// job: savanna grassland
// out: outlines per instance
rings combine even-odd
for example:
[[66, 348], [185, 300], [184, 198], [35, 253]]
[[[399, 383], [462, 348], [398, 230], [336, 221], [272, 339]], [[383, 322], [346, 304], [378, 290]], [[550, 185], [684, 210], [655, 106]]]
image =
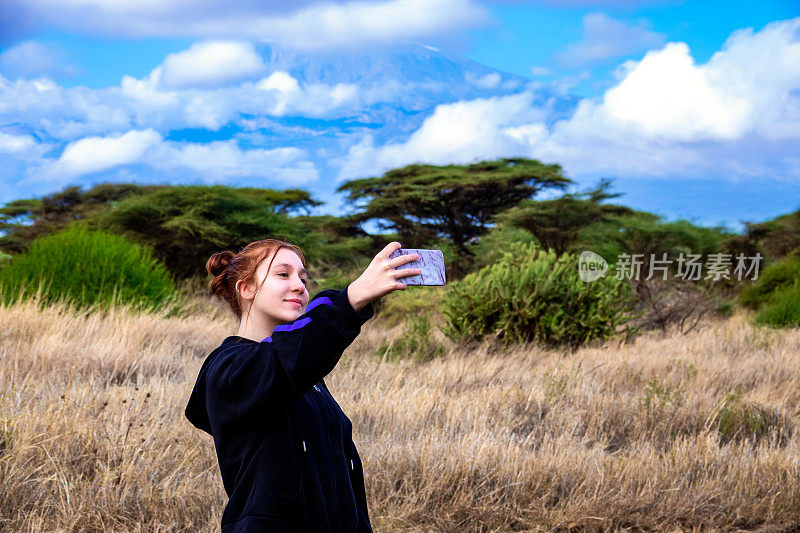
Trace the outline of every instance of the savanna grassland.
[[[378, 318], [369, 321], [326, 382], [354, 425], [354, 436], [364, 463], [371, 518], [376, 531], [449, 531], [749, 529], [780, 530], [800, 523], [800, 330], [754, 329], [740, 312], [682, 336], [644, 336], [627, 346], [610, 342], [569, 353], [528, 346], [503, 351], [490, 345], [458, 347], [441, 338], [446, 355], [428, 363], [382, 358], [377, 348], [401, 334], [401, 327], [389, 328]], [[211, 437], [190, 426], [182, 414], [202, 359], [237, 327], [221, 309], [208, 304], [184, 316], [127, 313], [124, 309], [87, 313], [56, 305], [41, 310], [30, 301], [0, 310], [0, 531], [217, 531], [225, 499]]]

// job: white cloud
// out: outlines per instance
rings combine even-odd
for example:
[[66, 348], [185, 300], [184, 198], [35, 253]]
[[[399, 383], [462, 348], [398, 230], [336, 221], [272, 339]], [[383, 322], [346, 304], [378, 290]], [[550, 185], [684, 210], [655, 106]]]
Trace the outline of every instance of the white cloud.
[[584, 101], [570, 121], [559, 125], [562, 131], [605, 132], [610, 137], [643, 137], [657, 142], [696, 142], [740, 139], [749, 133], [756, 133], [766, 139], [797, 137], [800, 131], [797, 119], [800, 107], [800, 40], [795, 35], [800, 29], [800, 18], [789, 21], [772, 23], [756, 34], [750, 29], [734, 32], [719, 51], [704, 65], [694, 65], [688, 46], [683, 43], [670, 43], [661, 50], [649, 52], [639, 63], [626, 63], [624, 78], [615, 86], [607, 91], [602, 102]]
[[502, 78], [500, 74], [496, 72], [492, 72], [480, 77], [473, 76], [468, 73], [467, 77], [467, 81], [471, 83], [480, 88], [487, 89], [491, 89], [495, 88], [499, 86], [502, 80]]
[[305, 151], [294, 148], [260, 149], [242, 150], [235, 140], [229, 141], [217, 141], [204, 144], [196, 143], [164, 143], [154, 150], [148, 164], [157, 169], [168, 171], [191, 171], [207, 182], [214, 182], [233, 178], [262, 177], [273, 185], [292, 186], [305, 184], [318, 179], [319, 175], [314, 164], [303, 159], [306, 155]]
[[37, 144], [34, 138], [29, 135], [13, 135], [0, 132], [0, 152], [15, 153], [20, 153], [29, 151], [35, 148]]
[[116, 37], [191, 37], [196, 38], [270, 40], [297, 49], [325, 49], [391, 43], [458, 32], [481, 24], [488, 20], [488, 11], [473, 0], [355, 0], [347, 2], [286, 1], [268, 2], [249, 0], [234, 2], [219, 0], [85, 0], [78, 1], [48, 0], [6, 0], [43, 26]]
[[568, 75], [552, 81], [549, 85], [555, 93], [566, 97], [571, 91], [573, 89], [584, 81], [591, 79], [591, 72], [587, 71], [579, 72], [581, 73]]
[[[0, 120], [6, 123], [20, 123], [56, 141], [73, 141], [92, 136], [106, 136], [110, 133], [151, 129], [164, 133], [177, 129], [198, 128], [217, 130], [239, 119], [242, 115], [265, 116], [301, 115], [310, 118], [331, 116], [349, 106], [357, 108], [365, 103], [355, 84], [301, 83], [285, 72], [274, 72], [265, 78], [217, 88], [199, 87], [176, 89], [164, 88], [164, 65], [160, 65], [142, 79], [124, 76], [119, 87], [100, 89], [77, 87], [65, 89], [48, 78], [8, 80], [0, 76]], [[223, 69], [209, 69], [201, 77], [207, 81], [217, 74], [219, 83], [223, 78]], [[178, 66], [189, 68], [191, 62], [187, 60]]]
[[347, 156], [337, 160], [342, 180], [380, 173], [390, 168], [419, 161], [439, 164], [471, 162], [477, 158], [524, 155], [562, 164], [570, 176], [662, 176], [701, 177], [724, 175], [755, 178], [763, 176], [800, 180], [797, 153], [800, 131], [800, 18], [770, 24], [757, 33], [750, 29], [734, 32], [719, 51], [704, 65], [695, 64], [685, 43], [669, 43], [661, 50], [649, 52], [640, 62], [628, 62], [618, 72], [621, 80], [598, 100], [582, 100], [570, 118], [547, 125], [548, 110], [532, 108], [532, 95], [519, 95], [488, 100], [480, 99], [439, 106], [407, 140], [376, 147], [368, 135], [351, 146]]
[[275, 90], [282, 94], [292, 94], [300, 92], [300, 87], [298, 81], [286, 72], [280, 71], [276, 71], [267, 78], [261, 80], [257, 85], [258, 88], [264, 90]]
[[[168, 88], [174, 84], [164, 82], [167, 70], [191, 73], [193, 63], [202, 63], [206, 48], [202, 46], [194, 46], [188, 50], [168, 57], [166, 61], [141, 80], [125, 75], [121, 83], [121, 93], [128, 100], [122, 104], [136, 114], [137, 122], [162, 129], [173, 129], [198, 127], [216, 130], [233, 121], [242, 114], [282, 116], [296, 114], [311, 117], [323, 117], [345, 105], [356, 105], [360, 103], [358, 88], [353, 84], [301, 83], [285, 71], [275, 71], [262, 79], [213, 89], [206, 87], [194, 87]], [[249, 78], [265, 69], [260, 59], [256, 62], [255, 50], [249, 45], [231, 49], [231, 55], [239, 55], [250, 59], [241, 62], [251, 65], [244, 71]], [[207, 79], [216, 78], [219, 84], [231, 70], [215, 67], [206, 69], [207, 74], [201, 74]], [[217, 57], [221, 56], [220, 49], [215, 43], [214, 49]], [[177, 61], [168, 61], [171, 57], [177, 57]], [[182, 79], [188, 82], [188, 75]]]
[[78, 74], [82, 70], [68, 61], [66, 53], [57, 46], [52, 44], [46, 44], [31, 40], [19, 43], [9, 48], [0, 55], [0, 70], [5, 76], [13, 78], [22, 77], [29, 78], [43, 76], [66, 77]]
[[385, 44], [428, 36], [436, 36], [476, 25], [486, 20], [486, 11], [469, 0], [390, 0], [383, 2], [354, 1], [341, 5], [320, 4], [288, 16], [257, 21], [253, 25], [257, 33], [291, 48], [322, 50], [332, 47], [347, 47], [370, 44]]
[[150, 107], [157, 108], [178, 107], [180, 103], [179, 93], [175, 91], [165, 90], [161, 89], [161, 83], [162, 67], [160, 65], [151, 71], [149, 75], [141, 79], [126, 75], [123, 76], [120, 85], [122, 96], [129, 99], [133, 102], [137, 102]]
[[358, 89], [356, 85], [340, 83], [333, 86], [322, 84], [306, 84], [302, 86], [296, 79], [286, 72], [282, 71], [276, 71], [258, 82], [255, 87], [269, 95], [273, 99], [271, 105], [265, 109], [270, 114], [276, 116], [283, 116], [291, 113], [319, 115], [343, 105], [356, 103], [358, 98]]
[[[142, 175], [169, 174], [172, 179], [191, 178], [210, 183], [239, 178], [263, 178], [266, 185], [295, 186], [319, 179], [319, 173], [314, 164], [306, 159], [306, 151], [295, 148], [257, 149], [242, 149], [236, 140], [202, 143], [183, 143], [165, 140], [154, 130], [132, 130], [122, 135], [112, 135], [105, 137], [87, 137], [67, 145], [57, 159], [43, 157], [40, 153], [35, 165], [29, 166], [27, 183], [38, 183], [63, 184], [76, 178], [96, 173], [119, 175], [126, 173], [125, 166], [134, 165], [143, 169]], [[5, 145], [10, 145], [15, 148], [29, 149], [26, 142], [9, 138], [0, 133], [0, 153]]]
[[165, 88], [174, 89], [197, 87], [216, 87], [236, 82], [256, 76], [264, 70], [264, 64], [252, 44], [245, 42], [207, 41], [193, 44], [188, 50], [168, 55], [162, 64], [159, 81]]
[[665, 35], [650, 31], [643, 21], [631, 27], [600, 12], [586, 14], [583, 19], [583, 37], [581, 41], [567, 46], [565, 51], [556, 56], [562, 65], [572, 68], [603, 62], [607, 60], [641, 52], [652, 48], [659, 47], [665, 42]]
[[530, 67], [530, 72], [532, 76], [539, 77], [550, 76], [555, 73], [550, 69], [545, 67], [535, 66]]
[[80, 87], [65, 90], [50, 79], [44, 78], [30, 80], [20, 79], [12, 82], [0, 77], [0, 120], [7, 124], [12, 123], [24, 124], [28, 128], [41, 134], [45, 138], [70, 141], [89, 136], [106, 134], [110, 131], [128, 131], [134, 127], [129, 103], [122, 101], [118, 90], [96, 90]]
[[72, 177], [109, 169], [116, 166], [139, 162], [148, 149], [161, 141], [161, 136], [153, 130], [130, 131], [120, 136], [100, 137], [88, 137], [72, 143], [68, 144], [57, 161], [51, 167], [51, 174], [66, 177]]
[[630, 124], [647, 137], [689, 141], [702, 138], [731, 139], [740, 137], [752, 123], [751, 115], [753, 108], [746, 94], [741, 94], [738, 88], [714, 82], [714, 67], [698, 67], [694, 64], [688, 47], [683, 43], [671, 43], [658, 52], [650, 52], [622, 82], [606, 92], [603, 107], [584, 107], [574, 120], [595, 120], [588, 116], [593, 110], [604, 115], [598, 119], [606, 123]]
[[545, 119], [545, 110], [532, 107], [533, 94], [525, 92], [513, 96], [481, 99], [438, 106], [432, 115], [426, 119], [421, 127], [402, 143], [392, 143], [376, 148], [372, 136], [366, 136], [358, 143], [352, 146], [346, 156], [335, 161], [341, 168], [339, 179], [351, 179], [416, 162], [436, 164], [445, 164], [456, 161], [463, 162], [527, 154], [529, 137], [545, 133], [544, 128], [537, 124]]

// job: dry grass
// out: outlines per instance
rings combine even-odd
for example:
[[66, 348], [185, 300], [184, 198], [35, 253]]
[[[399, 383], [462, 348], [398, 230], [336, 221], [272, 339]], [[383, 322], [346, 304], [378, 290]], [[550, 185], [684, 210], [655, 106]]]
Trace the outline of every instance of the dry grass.
[[[741, 314], [684, 336], [640, 338], [633, 346], [602, 345], [570, 354], [527, 347], [501, 353], [486, 345], [462, 350], [449, 345], [446, 357], [425, 364], [381, 360], [374, 348], [400, 332], [371, 320], [326, 381], [355, 426], [354, 435], [364, 462], [371, 515], [376, 531], [507, 531], [580, 528], [589, 530], [774, 528], [800, 524], [800, 330], [773, 331], [752, 328]], [[225, 501], [211, 438], [191, 427], [182, 412], [203, 357], [236, 328], [231, 319], [207, 305], [191, 316], [130, 315], [122, 311], [86, 315], [60, 306], [41, 311], [27, 303], [0, 310], [0, 531], [216, 531]]]

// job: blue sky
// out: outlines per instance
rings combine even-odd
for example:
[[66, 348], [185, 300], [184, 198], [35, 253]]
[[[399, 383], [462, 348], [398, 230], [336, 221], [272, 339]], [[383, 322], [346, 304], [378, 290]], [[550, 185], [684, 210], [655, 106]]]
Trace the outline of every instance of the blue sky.
[[622, 203], [666, 216], [740, 229], [742, 220], [760, 221], [800, 208], [800, 6], [795, 0], [757, 2], [587, 0], [481, 2], [474, 0], [369, 0], [319, 3], [199, 0], [94, 0], [90, 1], [6, 0], [0, 8], [0, 169], [0, 202], [52, 193], [68, 185], [90, 186], [107, 180], [152, 183], [222, 183], [234, 186], [303, 187], [327, 203], [316, 212], [342, 214], [346, 209], [335, 189], [346, 179], [378, 175], [390, 168], [416, 162], [443, 164], [511, 156], [531, 157], [560, 164], [579, 190], [611, 177]]

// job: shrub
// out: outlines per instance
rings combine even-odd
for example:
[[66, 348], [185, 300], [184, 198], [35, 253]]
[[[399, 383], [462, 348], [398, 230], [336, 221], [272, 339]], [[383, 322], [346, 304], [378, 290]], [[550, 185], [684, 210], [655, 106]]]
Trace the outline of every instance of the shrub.
[[744, 306], [753, 309], [758, 309], [772, 299], [777, 293], [785, 291], [800, 282], [800, 256], [790, 256], [765, 268], [756, 281], [744, 289], [739, 296], [739, 302]]
[[704, 317], [716, 315], [729, 316], [732, 311], [732, 306], [723, 300], [724, 296], [710, 283], [696, 282], [677, 278], [661, 279], [655, 276], [651, 280], [640, 279], [635, 282], [636, 293], [638, 298], [636, 309], [642, 313], [635, 323], [645, 331], [659, 329], [664, 335], [672, 331], [685, 335], [701, 325]]
[[466, 277], [451, 286], [443, 301], [443, 311], [448, 320], [444, 328], [445, 334], [453, 340], [475, 340], [488, 335], [495, 336], [506, 344], [534, 341], [549, 346], [569, 346], [574, 348], [594, 339], [604, 339], [623, 333], [627, 339], [635, 333], [635, 329], [627, 326], [635, 302], [631, 286], [611, 275], [589, 283], [582, 282], [579, 277], [576, 256], [569, 254], [558, 257], [552, 252], [537, 251], [534, 244], [512, 244], [500, 261]]
[[755, 315], [755, 324], [778, 328], [781, 327], [800, 327], [800, 280], [793, 285], [776, 293], [772, 297], [764, 307]]
[[391, 344], [382, 344], [378, 350], [377, 354], [388, 359], [413, 358], [420, 362], [428, 361], [444, 354], [444, 348], [432, 337], [430, 320], [423, 315], [407, 320], [404, 333]]
[[537, 243], [536, 239], [531, 232], [521, 228], [500, 224], [498, 224], [492, 228], [475, 244], [470, 248], [475, 255], [475, 261], [471, 271], [476, 271], [495, 263], [502, 258], [502, 251], [508, 248], [511, 243], [520, 243], [524, 244]]
[[658, 379], [658, 378], [654, 378], [647, 382], [643, 395], [639, 399], [639, 403], [642, 408], [646, 410], [653, 408], [673, 408], [680, 407], [684, 402], [684, 393], [682, 388], [672, 389]]
[[173, 301], [175, 297], [175, 284], [165, 269], [153, 256], [151, 250], [119, 236], [100, 231], [91, 231], [74, 225], [66, 230], [36, 239], [25, 253], [14, 256], [10, 264], [0, 271], [0, 296], [5, 303], [30, 297], [38, 292], [43, 304], [63, 300], [81, 307], [97, 306], [103, 308], [116, 304], [131, 304], [135, 307], [154, 309]]
[[745, 288], [739, 295], [739, 302], [744, 306], [758, 311], [754, 318], [755, 324], [773, 327], [793, 327], [800, 326], [800, 257], [793, 255], [785, 258], [765, 268], [755, 283]]
[[723, 228], [707, 228], [696, 226], [691, 222], [684, 220], [665, 222], [659, 217], [650, 213], [639, 212], [634, 214], [618, 216], [583, 227], [578, 232], [578, 241], [567, 251], [591, 250], [605, 258], [611, 264], [616, 264], [621, 254], [643, 254], [643, 260], [649, 264], [651, 254], [660, 259], [665, 252], [669, 258], [676, 258], [681, 253], [695, 253], [707, 258], [709, 254], [718, 252], [725, 239], [729, 237], [729, 232]]
[[444, 287], [432, 286], [408, 286], [405, 290], [393, 292], [377, 301], [382, 304], [376, 313], [387, 326], [394, 326], [399, 324], [410, 317], [424, 316], [429, 319], [434, 318], [438, 313], [442, 296], [445, 291]]

